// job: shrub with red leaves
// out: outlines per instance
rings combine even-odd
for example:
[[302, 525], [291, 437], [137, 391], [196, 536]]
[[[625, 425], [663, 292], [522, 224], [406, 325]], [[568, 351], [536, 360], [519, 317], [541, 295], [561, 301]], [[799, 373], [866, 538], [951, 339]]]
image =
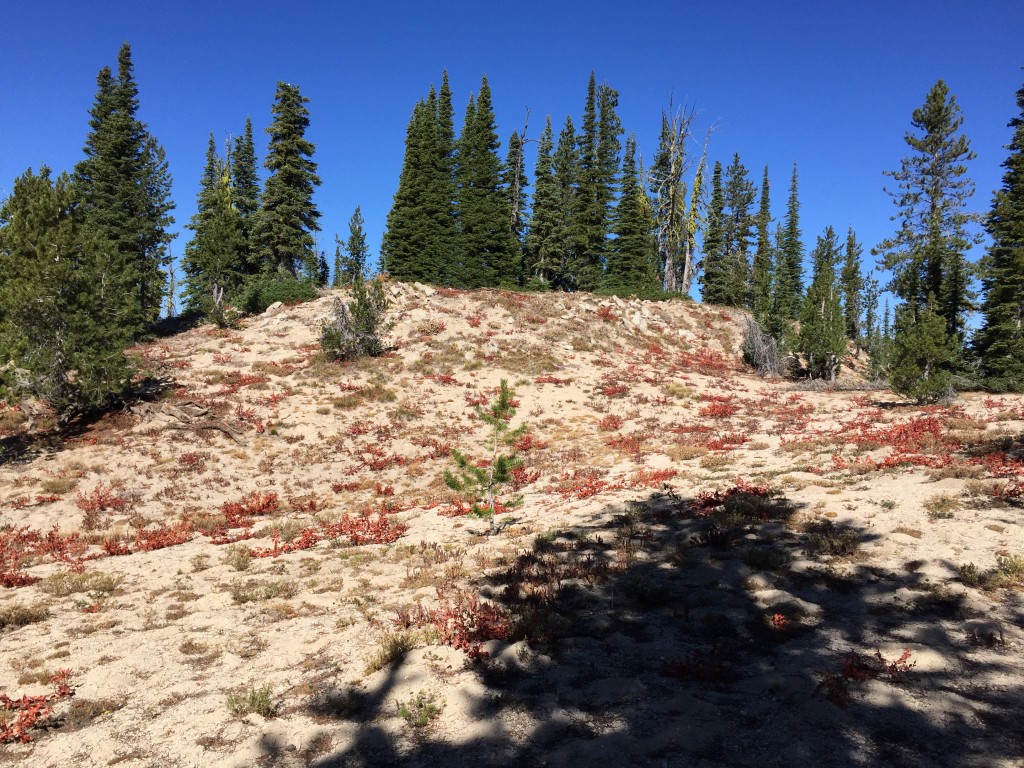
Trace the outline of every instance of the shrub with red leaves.
[[34, 696], [24, 695], [16, 699], [10, 697], [6, 694], [0, 692], [0, 709], [16, 713], [15, 719], [0, 720], [0, 743], [27, 743], [34, 739], [28, 731], [35, 727], [45, 725], [53, 713], [52, 703], [75, 694], [69, 683], [72, 672], [70, 669], [61, 669], [49, 679], [53, 687], [53, 693], [46, 695], [38, 695]]

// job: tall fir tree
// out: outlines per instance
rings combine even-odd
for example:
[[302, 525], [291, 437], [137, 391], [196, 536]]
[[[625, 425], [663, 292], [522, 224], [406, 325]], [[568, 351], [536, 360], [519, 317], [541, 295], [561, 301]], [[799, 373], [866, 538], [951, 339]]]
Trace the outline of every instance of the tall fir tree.
[[794, 162], [785, 218], [782, 224], [781, 237], [778, 241], [779, 255], [776, 269], [775, 290], [773, 301], [775, 314], [780, 322], [796, 319], [800, 312], [803, 290], [803, 246], [800, 225], [797, 166]]
[[657, 256], [657, 244], [654, 233], [655, 228], [650, 201], [642, 186], [636, 162], [636, 139], [631, 136], [626, 140], [622, 177], [622, 188], [617, 207], [614, 232], [615, 236], [610, 245], [605, 277], [606, 287], [624, 294], [643, 294], [657, 289], [660, 283]]
[[85, 158], [75, 167], [74, 182], [85, 217], [85, 225], [95, 237], [109, 243], [119, 267], [110, 278], [116, 280], [117, 288], [111, 297], [123, 325], [134, 336], [139, 336], [159, 315], [167, 282], [166, 268], [170, 261], [168, 246], [174, 236], [167, 229], [173, 222], [170, 212], [174, 206], [170, 196], [171, 180], [164, 151], [137, 115], [139, 103], [130, 46], [125, 42], [118, 53], [118, 73], [115, 78], [109, 68], [102, 68], [97, 78], [97, 96], [90, 113], [90, 130], [85, 147]]
[[601, 285], [609, 238], [613, 225], [613, 203], [617, 196], [619, 163], [620, 140], [623, 130], [616, 112], [618, 104], [618, 93], [606, 83], [596, 85], [594, 73], [590, 73], [579, 142], [579, 171], [577, 192], [579, 196], [577, 225], [578, 253], [577, 279], [582, 290], [593, 290]]
[[862, 325], [864, 280], [861, 269], [861, 259], [863, 248], [857, 239], [854, 229], [849, 227], [844, 252], [843, 264], [840, 275], [840, 282], [843, 296], [845, 333], [847, 338], [856, 342], [858, 350], [862, 348], [864, 336]]
[[316, 148], [305, 136], [310, 123], [307, 105], [309, 99], [302, 96], [297, 85], [278, 82], [272, 109], [273, 121], [266, 130], [270, 137], [268, 152], [264, 165], [270, 173], [265, 186], [259, 220], [260, 256], [263, 270], [296, 277], [317, 274], [319, 260], [313, 233], [318, 232], [320, 213], [313, 201], [313, 193], [321, 181], [316, 173], [317, 165], [312, 158]]
[[836, 271], [840, 256], [839, 240], [830, 225], [818, 239], [812, 255], [813, 263], [812, 280], [803, 302], [797, 348], [806, 361], [811, 378], [835, 381], [846, 353], [845, 323], [841, 298], [841, 289]]
[[182, 268], [186, 276], [187, 285], [184, 297], [186, 310], [208, 314], [220, 312], [225, 295], [233, 296], [239, 287], [245, 274], [246, 244], [242, 227], [242, 218], [233, 201], [229, 161], [223, 160], [217, 153], [212, 132], [209, 138], [206, 163], [197, 200], [197, 209], [188, 226], [194, 233], [192, 240], [186, 245]]
[[1010, 153], [1002, 165], [1005, 169], [1001, 188], [996, 192], [985, 224], [991, 239], [983, 271], [984, 302], [982, 306], [983, 321], [974, 341], [975, 350], [980, 359], [981, 371], [987, 386], [994, 390], [1024, 392], [1024, 86], [1016, 93], [1016, 103], [1022, 114], [1010, 120], [1009, 127], [1014, 129], [1008, 149]]
[[86, 212], [80, 207], [72, 181], [65, 173], [51, 181], [49, 169], [43, 167], [37, 175], [30, 170], [15, 180], [12, 193], [0, 206], [0, 359], [15, 363], [0, 371], [0, 386], [5, 377], [19, 393], [38, 397], [53, 407], [62, 423], [88, 410], [106, 407], [116, 400], [129, 384], [130, 372], [122, 351], [132, 341], [132, 328], [123, 324], [122, 308], [117, 305], [121, 256], [86, 218]]
[[526, 280], [525, 263], [526, 235], [529, 218], [527, 207], [527, 190], [528, 181], [525, 169], [524, 144], [518, 133], [514, 131], [510, 137], [507, 155], [502, 174], [502, 186], [505, 192], [510, 213], [509, 226], [516, 248], [517, 272], [517, 284], [522, 285]]
[[751, 301], [750, 308], [754, 317], [759, 323], [766, 325], [771, 312], [772, 292], [772, 277], [774, 262], [774, 248], [770, 231], [771, 220], [770, 201], [770, 187], [768, 167], [765, 166], [760, 193], [760, 204], [756, 220], [756, 243], [752, 266], [750, 291]]
[[739, 307], [750, 307], [748, 288], [751, 268], [749, 252], [755, 219], [750, 211], [755, 199], [755, 186], [749, 181], [747, 169], [741, 162], [737, 152], [725, 173], [724, 198], [726, 212], [723, 218], [723, 258], [726, 266], [725, 277], [726, 292], [722, 303]]
[[336, 236], [336, 247], [333, 282], [334, 287], [351, 285], [366, 276], [366, 272], [369, 253], [364, 228], [365, 222], [358, 205], [348, 223], [349, 235], [344, 244]]
[[557, 260], [554, 254], [554, 234], [558, 218], [558, 194], [553, 165], [554, 139], [550, 116], [547, 116], [539, 142], [534, 172], [534, 185], [533, 202], [526, 243], [526, 262], [523, 274], [527, 284], [539, 288], [550, 287], [550, 265]]
[[[939, 80], [929, 91], [923, 106], [914, 110], [912, 117], [913, 132], [908, 132], [904, 140], [914, 153], [903, 159], [899, 170], [884, 173], [896, 181], [896, 190], [887, 189], [899, 211], [891, 218], [900, 225], [896, 234], [880, 243], [872, 252], [883, 257], [883, 265], [893, 273], [890, 289], [905, 302], [914, 304], [901, 314], [898, 328], [904, 332], [911, 330], [911, 321], [928, 312], [936, 312], [945, 320], [945, 338], [953, 346], [950, 366], [961, 362], [967, 315], [974, 305], [971, 284], [973, 269], [967, 260], [967, 252], [978, 240], [969, 229], [980, 217], [965, 210], [975, 185], [966, 175], [966, 163], [975, 157], [965, 135], [959, 133], [963, 119], [956, 101], [943, 81]], [[897, 344], [897, 351], [907, 348], [905, 344]]]
[[728, 304], [730, 300], [728, 266], [725, 253], [725, 220], [726, 216], [724, 192], [722, 182], [722, 164], [716, 160], [712, 174], [711, 193], [704, 239], [702, 246], [703, 254], [702, 267], [703, 271], [700, 278], [702, 301], [709, 304]]
[[662, 124], [658, 148], [648, 175], [648, 182], [653, 200], [662, 287], [667, 291], [688, 294], [697, 273], [696, 235], [702, 223], [701, 206], [703, 201], [706, 147], [697, 164], [688, 204], [687, 185], [684, 177], [690, 164], [686, 151], [686, 140], [689, 136], [693, 113], [677, 112], [671, 108], [662, 114]]
[[461, 256], [461, 281], [465, 287], [510, 286], [517, 284], [519, 271], [518, 249], [510, 227], [511, 207], [502, 185], [502, 164], [498, 152], [500, 145], [497, 134], [488, 80], [484, 75], [476, 100], [471, 96], [467, 109], [464, 127], [459, 139], [456, 167], [459, 225], [459, 249]]
[[545, 279], [552, 288], [565, 291], [584, 290], [586, 286], [581, 267], [584, 262], [581, 240], [579, 236], [580, 204], [581, 198], [578, 192], [580, 173], [580, 159], [575, 130], [571, 118], [567, 116], [552, 158], [552, 167], [555, 197], [555, 214], [548, 247], [549, 257], [546, 264]]
[[234, 206], [240, 217], [244, 251], [243, 267], [246, 274], [254, 274], [260, 271], [257, 220], [261, 205], [261, 191], [251, 118], [247, 117], [242, 135], [236, 137], [230, 159], [232, 198]]

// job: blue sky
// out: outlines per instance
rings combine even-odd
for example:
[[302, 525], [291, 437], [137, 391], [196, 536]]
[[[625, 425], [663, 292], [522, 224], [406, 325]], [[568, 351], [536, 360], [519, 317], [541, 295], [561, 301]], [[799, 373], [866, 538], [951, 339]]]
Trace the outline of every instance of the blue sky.
[[[69, 170], [80, 159], [97, 72], [104, 65], [116, 66], [117, 49], [125, 39], [132, 44], [143, 119], [166, 149], [174, 182], [176, 229], [182, 230], [192, 213], [209, 131], [222, 141], [252, 116], [262, 159], [276, 81], [296, 82], [310, 101], [312, 139], [323, 184], [315, 198], [323, 216], [320, 246], [332, 256], [334, 233], [346, 235], [349, 216], [361, 204], [371, 247], [376, 254], [400, 171], [405, 130], [412, 108], [447, 67], [454, 93], [457, 124], [483, 72], [489, 77], [503, 146], [530, 108], [530, 136], [536, 138], [548, 113], [557, 129], [569, 113], [578, 125], [590, 70], [620, 92], [620, 117], [627, 131], [635, 134], [645, 159], [653, 154], [661, 116], [670, 98], [696, 108], [694, 153], [706, 127], [716, 124], [709, 155], [726, 163], [737, 151], [757, 184], [766, 163], [770, 169], [774, 214], [782, 217], [792, 163], [799, 165], [803, 236], [808, 249], [825, 226], [854, 227], [867, 250], [893, 232], [893, 204], [883, 190], [883, 171], [898, 168], [911, 115], [937, 78], [946, 80], [965, 114], [964, 128], [978, 157], [969, 168], [978, 189], [971, 208], [984, 212], [1000, 179], [1016, 91], [1024, 81], [1024, 1], [984, 0], [971, 4], [933, 0], [666, 2], [388, 2], [357, 4], [338, 2], [61, 2], [8, 3], [0, 33], [0, 197], [8, 195], [14, 178], [30, 166]], [[179, 256], [190, 233], [184, 229], [171, 248]]]

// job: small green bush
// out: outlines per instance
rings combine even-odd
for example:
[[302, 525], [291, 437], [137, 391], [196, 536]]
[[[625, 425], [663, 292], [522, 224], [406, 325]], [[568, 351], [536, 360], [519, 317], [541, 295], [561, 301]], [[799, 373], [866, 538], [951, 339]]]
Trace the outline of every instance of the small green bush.
[[333, 359], [346, 361], [364, 357], [378, 357], [388, 350], [381, 337], [390, 327], [385, 318], [389, 303], [382, 280], [368, 281], [357, 279], [352, 288], [352, 300], [346, 304], [335, 298], [334, 305], [334, 319], [323, 324], [321, 331], [321, 347], [324, 353]]
[[246, 695], [232, 694], [227, 697], [227, 707], [232, 714], [243, 716], [250, 713], [256, 713], [267, 719], [277, 712], [277, 705], [272, 699], [272, 690], [269, 684], [259, 688], [252, 687]]
[[271, 305], [277, 302], [291, 304], [316, 299], [318, 295], [314, 283], [308, 280], [300, 279], [290, 275], [270, 274], [262, 274], [251, 277], [244, 285], [235, 303], [238, 308], [246, 314], [258, 314], [263, 312]]

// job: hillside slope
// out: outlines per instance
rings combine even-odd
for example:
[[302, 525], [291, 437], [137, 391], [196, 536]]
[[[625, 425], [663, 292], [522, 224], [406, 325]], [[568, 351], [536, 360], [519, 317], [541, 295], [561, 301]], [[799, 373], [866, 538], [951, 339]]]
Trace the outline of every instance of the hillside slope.
[[[319, 322], [330, 315], [333, 296], [247, 320], [239, 331], [203, 327], [132, 350], [142, 366], [168, 383], [163, 397], [107, 417], [58, 447], [13, 457], [0, 467], [0, 688], [10, 696], [4, 736], [34, 740], [0, 747], [0, 761], [37, 766], [464, 765], [1019, 765], [1024, 564], [1020, 501], [1024, 493], [1024, 403], [1020, 398], [965, 398], [951, 408], [912, 408], [888, 393], [803, 392], [753, 376], [739, 364], [740, 314], [686, 302], [650, 303], [579, 295], [444, 291], [391, 283], [394, 352], [385, 357], [338, 365], [317, 358]], [[500, 494], [497, 532], [464, 511], [442, 480], [455, 448], [483, 463], [491, 455], [476, 407], [492, 401], [503, 378], [516, 390], [522, 466]], [[36, 724], [16, 722], [18, 696], [46, 694], [51, 677], [66, 667], [73, 672]], [[7, 434], [24, 428], [22, 413], [0, 413]]]

